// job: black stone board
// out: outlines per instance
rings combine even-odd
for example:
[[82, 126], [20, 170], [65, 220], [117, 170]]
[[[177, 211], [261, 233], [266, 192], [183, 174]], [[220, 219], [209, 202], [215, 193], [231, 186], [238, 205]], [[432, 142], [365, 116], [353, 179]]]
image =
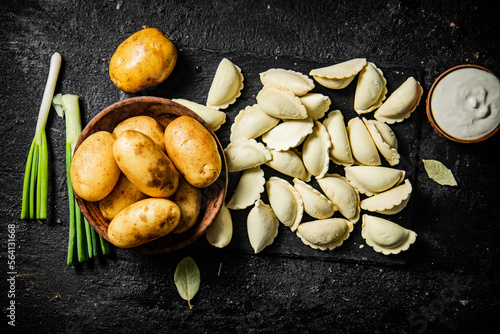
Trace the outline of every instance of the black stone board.
[[[229, 144], [230, 128], [238, 112], [248, 106], [256, 103], [256, 96], [262, 87], [259, 76], [260, 73], [272, 68], [281, 68], [308, 74], [312, 69], [335, 64], [349, 59], [340, 59], [326, 63], [310, 60], [277, 56], [268, 58], [246, 53], [219, 52], [215, 51], [182, 49], [179, 53], [179, 61], [174, 72], [167, 82], [152, 89], [141, 92], [137, 95], [151, 95], [169, 98], [184, 98], [204, 105], [215, 73], [204, 69], [216, 69], [218, 64], [223, 58], [227, 58], [241, 68], [244, 79], [244, 87], [237, 101], [224, 110], [227, 116], [226, 122], [216, 133], [224, 148]], [[280, 224], [278, 235], [274, 242], [260, 253], [266, 255], [304, 258], [308, 257], [325, 260], [386, 264], [405, 264], [408, 260], [408, 252], [387, 256], [376, 252], [366, 244], [361, 236], [361, 228], [362, 222], [360, 217], [349, 237], [341, 246], [333, 250], [321, 251], [307, 246], [288, 228]], [[391, 126], [398, 139], [398, 150], [401, 156], [400, 163], [393, 167], [405, 170], [407, 179], [415, 186], [415, 156], [417, 141], [418, 119], [423, 112], [424, 101], [423, 97], [419, 106], [409, 119]], [[353, 109], [354, 94], [356, 87], [357, 77], [349, 86], [340, 90], [327, 89], [316, 82], [313, 91], [329, 96], [332, 102], [329, 110], [340, 109], [346, 122], [353, 117], [363, 117], [373, 120], [373, 112], [359, 116]], [[247, 237], [246, 218], [252, 206], [242, 210], [231, 210], [233, 222], [233, 237], [226, 249], [237, 252], [252, 254], [253, 250]], [[423, 75], [421, 69], [387, 64], [374, 64], [382, 70], [387, 81], [388, 92], [386, 98], [410, 76], [421, 82]], [[408, 206], [398, 214], [384, 217], [407, 228], [411, 228], [414, 200], [410, 199]], [[229, 200], [242, 173], [230, 173], [228, 192], [225, 200]], [[267, 166], [263, 165], [266, 180], [271, 176], [280, 176], [293, 184], [292, 178], [275, 171]], [[206, 249], [212, 247], [204, 237], [189, 247]], [[338, 173], [344, 175], [343, 167], [331, 163], [329, 173]], [[308, 183], [321, 191], [314, 178]], [[261, 199], [268, 205], [266, 190], [261, 195]], [[315, 219], [304, 213], [303, 222]], [[381, 155], [383, 166], [389, 166]], [[332, 217], [343, 217], [337, 212]], [[365, 213], [378, 215], [373, 213], [362, 211], [361, 215]]]

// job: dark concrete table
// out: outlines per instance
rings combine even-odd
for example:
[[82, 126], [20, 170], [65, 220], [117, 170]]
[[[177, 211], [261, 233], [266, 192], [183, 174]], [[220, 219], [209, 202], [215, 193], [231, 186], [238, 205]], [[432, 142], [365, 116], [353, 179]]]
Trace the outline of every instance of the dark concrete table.
[[[494, 6], [485, 1], [211, 1], [6, 1], [0, 14], [0, 48], [1, 162], [1, 285], [2, 333], [20, 332], [41, 333], [141, 333], [145, 332], [194, 333], [360, 333], [412, 333], [483, 332], [500, 322], [499, 246], [498, 171], [499, 135], [477, 145], [455, 144], [436, 135], [425, 117], [424, 100], [417, 111], [419, 125], [413, 155], [416, 159], [412, 227], [419, 235], [404, 264], [331, 261], [310, 257], [278, 256], [265, 251], [257, 256], [233, 249], [204, 248], [199, 242], [171, 254], [148, 256], [114, 248], [111, 255], [69, 268], [65, 264], [68, 229], [66, 181], [64, 167], [64, 123], [53, 112], [48, 121], [50, 172], [49, 218], [44, 221], [23, 221], [19, 219], [24, 165], [34, 130], [51, 54], [58, 51], [64, 58], [57, 91], [80, 95], [84, 125], [107, 105], [133, 95], [120, 92], [110, 81], [107, 72], [110, 58], [120, 41], [144, 26], [162, 28], [173, 40], [182, 55], [194, 55], [197, 63], [183, 64], [208, 79], [215, 70], [214, 62], [203, 62], [202, 54], [234, 54], [241, 58], [268, 59], [328, 63], [364, 56], [375, 64], [401, 66], [422, 71], [423, 97], [439, 73], [457, 64], [478, 64], [500, 74], [499, 21]], [[200, 267], [202, 283], [191, 310], [177, 292], [172, 279], [176, 265], [184, 256], [192, 256]], [[426, 176], [421, 159], [439, 159], [452, 170], [458, 182], [458, 187], [441, 187]], [[210, 81], [197, 82], [197, 93], [172, 81], [148, 93], [170, 98], [182, 93], [203, 103]], [[9, 296], [8, 224], [15, 224], [15, 296]], [[15, 300], [15, 328], [7, 325], [10, 301]]]

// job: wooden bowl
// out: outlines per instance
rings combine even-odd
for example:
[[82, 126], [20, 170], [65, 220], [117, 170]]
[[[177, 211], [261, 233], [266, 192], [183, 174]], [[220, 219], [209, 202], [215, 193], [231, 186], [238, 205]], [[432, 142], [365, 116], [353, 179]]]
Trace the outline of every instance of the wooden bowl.
[[[116, 125], [128, 118], [141, 115], [153, 116], [164, 128], [177, 117], [186, 115], [195, 119], [208, 129], [216, 141], [222, 161], [222, 170], [218, 179], [208, 187], [201, 189], [202, 197], [201, 211], [196, 224], [185, 232], [178, 234], [170, 234], [142, 245], [130, 249], [139, 253], [152, 254], [167, 253], [187, 246], [202, 236], [213, 221], [220, 209], [226, 195], [228, 179], [227, 165], [222, 147], [217, 137], [209, 127], [199, 116], [189, 109], [168, 99], [155, 97], [144, 96], [130, 98], [114, 103], [103, 110], [91, 120], [82, 132], [76, 145], [75, 151], [85, 139], [92, 134], [99, 131], [105, 131], [112, 132]], [[75, 195], [77, 202], [84, 216], [95, 230], [109, 242], [107, 233], [109, 222], [101, 214], [98, 202], [88, 202]]]
[[483, 141], [493, 136], [500, 128], [500, 124], [494, 129], [488, 133], [482, 136], [476, 138], [470, 139], [459, 138], [451, 135], [444, 130], [438, 123], [434, 117], [431, 103], [434, 91], [443, 78], [452, 72], [459, 69], [468, 68], [474, 68], [486, 71], [496, 76], [493, 72], [481, 66], [470, 64], [465, 64], [463, 65], [459, 65], [451, 68], [442, 73], [435, 81], [431, 87], [427, 96], [426, 103], [426, 109], [427, 117], [431, 125], [437, 134], [452, 141], [460, 143], [475, 143]]

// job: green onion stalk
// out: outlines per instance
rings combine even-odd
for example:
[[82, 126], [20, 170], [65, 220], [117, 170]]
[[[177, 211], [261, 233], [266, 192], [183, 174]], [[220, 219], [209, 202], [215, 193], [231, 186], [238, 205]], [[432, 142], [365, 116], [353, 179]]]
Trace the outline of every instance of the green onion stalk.
[[76, 200], [71, 182], [70, 169], [72, 158], [75, 150], [75, 146], [82, 131], [79, 103], [79, 96], [71, 94], [57, 94], [53, 99], [53, 105], [55, 109], [60, 117], [65, 117], [66, 123], [66, 167], [69, 205], [69, 215], [70, 219], [67, 262], [67, 266], [71, 266], [75, 257], [74, 251], [76, 245], [76, 257], [79, 262], [83, 262], [98, 255], [98, 247], [97, 240], [99, 239], [102, 254], [109, 254], [109, 247], [108, 242], [95, 232], [81, 212]]
[[34, 138], [30, 147], [24, 174], [22, 201], [21, 219], [47, 219], [48, 185], [48, 172], [49, 168], [48, 155], [48, 148], [45, 128], [50, 110], [53, 97], [62, 60], [61, 55], [56, 52], [51, 57], [49, 73], [39, 111]]

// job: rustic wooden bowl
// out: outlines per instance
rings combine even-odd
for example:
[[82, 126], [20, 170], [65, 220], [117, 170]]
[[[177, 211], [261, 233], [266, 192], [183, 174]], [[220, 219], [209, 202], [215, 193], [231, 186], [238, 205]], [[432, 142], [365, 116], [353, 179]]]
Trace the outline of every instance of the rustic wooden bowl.
[[[154, 254], [165, 253], [180, 249], [190, 244], [202, 236], [213, 221], [220, 209], [226, 195], [228, 178], [227, 165], [221, 144], [215, 134], [199, 116], [189, 109], [168, 99], [155, 97], [144, 96], [130, 98], [114, 103], [103, 110], [92, 119], [82, 132], [76, 145], [76, 150], [87, 137], [98, 131], [107, 131], [112, 132], [116, 125], [128, 118], [141, 115], [153, 116], [164, 128], [177, 117], [184, 115], [194, 118], [207, 128], [216, 140], [222, 161], [222, 170], [218, 179], [211, 185], [202, 189], [202, 201], [201, 212], [195, 225], [183, 233], [177, 234], [170, 234], [150, 242], [130, 249], [137, 252], [147, 254]], [[88, 202], [75, 195], [77, 202], [84, 216], [95, 230], [109, 242], [107, 233], [109, 221], [105, 219], [100, 212], [98, 202]]]
[[460, 143], [475, 143], [483, 141], [493, 136], [500, 128], [500, 124], [492, 131], [480, 137], [472, 139], [464, 139], [455, 137], [449, 134], [441, 128], [434, 118], [432, 109], [431, 104], [433, 94], [435, 89], [442, 79], [452, 72], [459, 69], [464, 68], [475, 68], [483, 70], [488, 72], [496, 76], [493, 72], [481, 66], [470, 64], [465, 64], [463, 65], [459, 65], [451, 68], [442, 73], [434, 82], [429, 91], [426, 101], [426, 109], [427, 117], [431, 125], [437, 134], [452, 141]]

